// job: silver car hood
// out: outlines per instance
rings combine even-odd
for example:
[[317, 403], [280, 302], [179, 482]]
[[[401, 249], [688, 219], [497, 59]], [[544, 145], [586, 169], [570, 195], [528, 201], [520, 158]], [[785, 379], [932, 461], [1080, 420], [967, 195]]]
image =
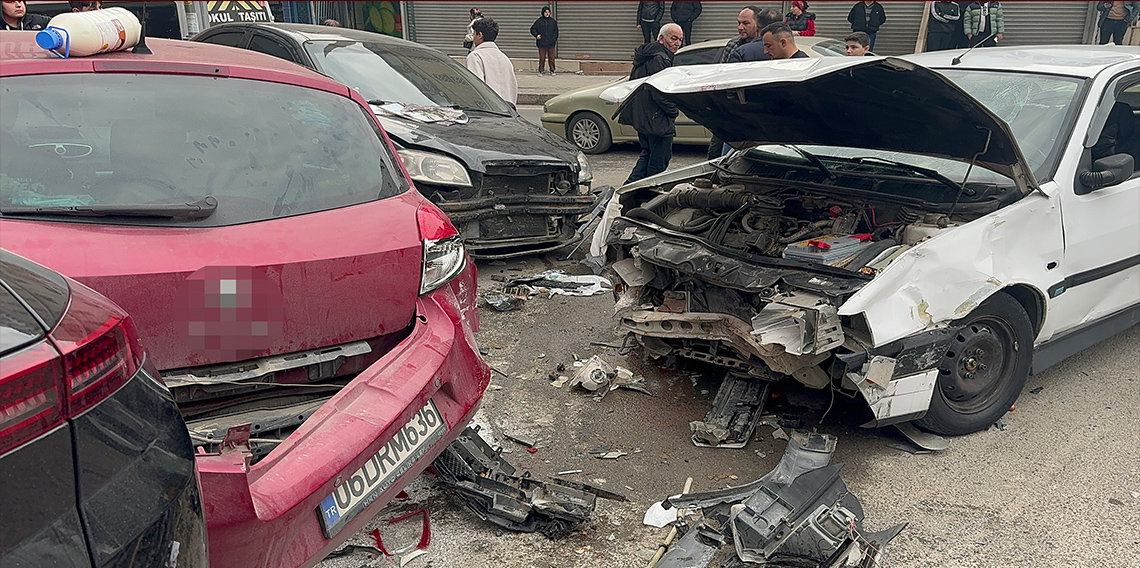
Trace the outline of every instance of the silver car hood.
[[767, 144], [798, 144], [864, 148], [927, 155], [976, 164], [1011, 178], [1024, 196], [1038, 186], [1007, 123], [940, 73], [903, 59], [888, 57], [825, 57], [762, 62], [677, 67], [606, 89], [600, 97], [625, 104], [639, 88], [655, 89], [673, 101], [684, 114], [708, 128], [714, 135], [738, 148]]

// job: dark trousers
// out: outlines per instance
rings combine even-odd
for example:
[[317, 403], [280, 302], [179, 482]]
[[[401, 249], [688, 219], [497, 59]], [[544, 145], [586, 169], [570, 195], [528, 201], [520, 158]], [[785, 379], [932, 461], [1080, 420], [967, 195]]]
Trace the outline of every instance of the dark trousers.
[[630, 175], [623, 185], [660, 173], [666, 170], [671, 159], [672, 151], [673, 136], [660, 136], [648, 135], [639, 133], [638, 137], [641, 148], [641, 153]]
[[539, 72], [544, 72], [546, 60], [548, 60], [551, 73], [556, 71], [555, 67], [556, 47], [552, 46], [550, 47], [538, 47], [539, 56], [538, 60]]
[[719, 158], [723, 155], [723, 151], [724, 143], [714, 135], [710, 139], [709, 147], [707, 153], [707, 159], [711, 160]]
[[683, 22], [676, 22], [681, 28], [684, 36], [683, 41], [683, 45], [690, 45], [692, 42], [691, 35], [692, 37], [692, 31], [693, 21], [687, 21]]
[[869, 46], [869, 50], [873, 52], [874, 51], [875, 43], [877, 32], [874, 33], [868, 32], [869, 39], [870, 41]]
[[1106, 18], [1102, 24], [1100, 30], [1100, 44], [1103, 45], [1111, 42], [1117, 45], [1122, 45], [1124, 35], [1128, 27], [1128, 23], [1123, 20], [1114, 20]]
[[983, 47], [994, 47], [997, 45], [996, 38], [993, 34], [993, 32], [982, 32], [969, 39], [969, 46], [972, 47], [978, 46]]
[[953, 32], [932, 32], [928, 34], [926, 44], [926, 51], [937, 51], [955, 48]]
[[643, 32], [644, 43], [648, 43], [657, 41], [657, 37], [661, 26], [661, 22], [648, 22], [643, 21], [640, 22], [642, 34]]

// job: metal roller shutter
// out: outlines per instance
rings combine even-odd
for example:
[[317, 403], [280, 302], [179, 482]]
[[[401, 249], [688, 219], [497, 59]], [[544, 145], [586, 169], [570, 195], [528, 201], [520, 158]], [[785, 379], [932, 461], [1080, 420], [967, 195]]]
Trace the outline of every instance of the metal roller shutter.
[[[924, 8], [924, 2], [902, 1], [881, 2], [884, 8], [887, 20], [877, 34], [874, 52], [879, 55], [899, 55], [913, 53]], [[841, 40], [852, 31], [846, 17], [856, 2], [809, 2], [809, 10], [816, 13], [816, 30], [818, 35]]]
[[[1048, 45], [1079, 44], [1083, 43], [1083, 36], [1090, 9], [1090, 3], [1074, 1], [1021, 1], [1017, 2], [1002, 2], [1005, 26], [1005, 31], [1001, 45]], [[1092, 14], [1097, 14], [1094, 7]]]
[[[495, 42], [509, 58], [538, 58], [534, 38], [529, 34], [530, 27], [541, 14], [541, 7], [554, 4], [549, 2], [489, 1], [465, 2], [407, 2], [409, 21], [413, 22], [414, 36], [409, 37], [419, 43], [438, 49], [450, 55], [464, 55], [468, 52], [462, 45], [469, 18], [469, 11], [472, 6], [478, 7], [486, 17], [493, 18], [499, 25], [499, 35]], [[560, 21], [560, 35], [566, 35]]]
[[637, 3], [628, 1], [565, 1], [556, 3], [556, 18], [559, 24], [558, 57], [564, 59], [579, 59], [609, 61], [630, 61], [635, 48], [642, 43], [642, 34], [636, 27]]

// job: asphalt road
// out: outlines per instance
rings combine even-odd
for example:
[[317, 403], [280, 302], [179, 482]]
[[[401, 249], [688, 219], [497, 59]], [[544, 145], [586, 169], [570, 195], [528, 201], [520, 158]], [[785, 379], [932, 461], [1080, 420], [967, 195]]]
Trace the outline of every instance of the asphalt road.
[[[836, 435], [840, 442], [832, 463], [844, 463], [843, 478], [865, 507], [865, 529], [875, 531], [902, 522], [910, 524], [888, 548], [885, 566], [896, 568], [956, 567], [1087, 568], [1140, 567], [1140, 329], [1136, 327], [1029, 379], [1015, 410], [1003, 417], [1004, 429], [994, 429], [954, 439], [948, 451], [915, 455], [888, 447], [903, 440], [893, 429], [859, 429], [866, 409], [857, 402], [839, 399], [828, 413], [827, 393], [785, 385], [768, 411], [802, 419], [803, 427]], [[628, 495], [630, 503], [600, 501], [593, 521], [561, 540], [503, 531], [475, 517], [456, 499], [436, 489], [427, 475], [413, 482], [407, 499], [395, 501], [350, 542], [371, 545], [369, 530], [414, 509], [428, 508], [434, 533], [426, 554], [407, 565], [441, 568], [556, 567], [643, 567], [667, 531], [642, 525], [642, 515], [651, 503], [679, 491], [687, 477], [692, 477], [694, 492], [747, 483], [769, 471], [778, 461], [786, 443], [772, 437], [772, 428], [762, 426], [745, 449], [703, 449], [690, 444], [688, 422], [704, 417], [716, 388], [716, 377], [690, 378], [594, 343], [620, 344], [622, 338], [612, 318], [612, 296], [533, 298], [519, 311], [500, 313], [481, 305], [482, 328], [477, 337], [495, 371], [483, 404], [483, 417], [494, 433], [524, 433], [540, 440], [534, 455], [505, 440], [507, 460], [541, 478], [566, 470], [584, 470], [568, 476]], [[595, 354], [644, 376], [655, 397], [628, 390], [613, 391], [599, 402], [583, 394], [553, 387], [547, 376]], [[479, 264], [481, 291], [499, 287], [505, 279], [556, 268], [586, 274], [585, 267], [553, 255]], [[591, 159], [597, 183], [621, 183], [636, 159], [636, 148], [625, 146]], [[321, 562], [321, 568], [356, 568], [370, 562], [366, 553]], [[703, 160], [703, 148], [676, 148], [673, 167]], [[588, 452], [604, 445], [630, 454], [615, 460], [596, 459]]]

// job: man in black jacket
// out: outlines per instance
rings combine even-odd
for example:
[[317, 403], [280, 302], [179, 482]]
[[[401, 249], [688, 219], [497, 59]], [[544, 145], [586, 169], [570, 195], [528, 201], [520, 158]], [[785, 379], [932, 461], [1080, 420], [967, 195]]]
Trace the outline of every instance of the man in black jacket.
[[549, 6], [543, 6], [541, 16], [531, 25], [530, 32], [536, 39], [536, 43], [539, 53], [539, 75], [544, 75], [544, 62], [549, 59], [550, 75], [555, 75], [556, 44], [558, 36], [558, 26], [556, 20], [552, 18]]
[[638, 4], [637, 17], [637, 28], [642, 32], [645, 45], [651, 43], [658, 35], [661, 27], [661, 23], [665, 10], [665, 5], [664, 1], [640, 1]]
[[49, 18], [43, 15], [27, 13], [25, 1], [15, 1], [5, 0], [2, 4], [2, 21], [0, 21], [0, 29], [9, 30], [40, 30], [48, 25]]
[[850, 11], [847, 19], [850, 22], [852, 31], [861, 31], [868, 34], [870, 41], [870, 47], [873, 52], [874, 48], [877, 31], [886, 20], [884, 7], [878, 2], [873, 0], [866, 0], [855, 4]]
[[[630, 125], [637, 131], [641, 150], [638, 160], [625, 183], [630, 183], [666, 170], [672, 154], [672, 143], [676, 134], [675, 120], [679, 113], [675, 105], [651, 88], [643, 86], [634, 92], [632, 100], [623, 108], [619, 118], [619, 123]], [[675, 52], [679, 49], [683, 41], [683, 33], [679, 25], [670, 22], [661, 28], [657, 42], [644, 44], [634, 51], [634, 64], [629, 80], [634, 80], [652, 75], [671, 66]]]
[[951, 49], [955, 47], [955, 28], [962, 29], [960, 6], [955, 2], [939, 2], [931, 2], [931, 13], [928, 22], [928, 28], [925, 51], [935, 51]]
[[701, 13], [702, 7], [700, 1], [673, 1], [670, 7], [670, 16], [672, 21], [680, 26], [684, 35], [684, 45], [690, 45], [692, 42], [691, 34], [693, 23]]

